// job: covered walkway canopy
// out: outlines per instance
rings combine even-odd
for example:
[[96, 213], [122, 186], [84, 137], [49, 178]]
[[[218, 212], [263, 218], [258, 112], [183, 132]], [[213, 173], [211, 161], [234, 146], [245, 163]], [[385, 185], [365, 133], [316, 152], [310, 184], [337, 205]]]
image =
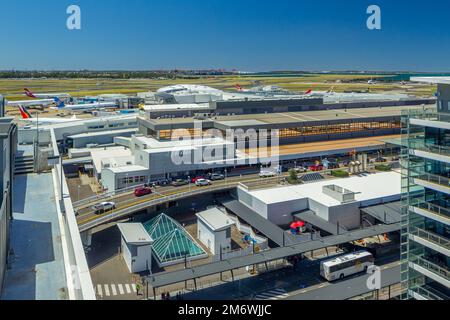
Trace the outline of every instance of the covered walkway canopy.
[[400, 223], [388, 225], [379, 225], [346, 233], [345, 234], [327, 237], [311, 241], [299, 243], [294, 245], [277, 248], [250, 255], [237, 257], [225, 260], [181, 270], [153, 275], [146, 278], [153, 289], [185, 281], [233, 270], [256, 264], [264, 263], [312, 251], [342, 244], [382, 234], [400, 230]]
[[400, 200], [396, 202], [382, 204], [361, 209], [362, 212], [367, 214], [384, 223], [388, 224], [392, 224], [400, 222], [402, 218], [401, 215], [402, 204]]
[[226, 208], [235, 214], [240, 218], [245, 221], [268, 238], [274, 242], [279, 246], [283, 246], [285, 239], [286, 235], [284, 230], [279, 227], [263, 217], [253, 210], [236, 200], [232, 200], [230, 201], [226, 201], [222, 203]]
[[296, 213], [293, 216], [305, 222], [309, 223], [315, 227], [327, 232], [333, 235], [342, 234], [348, 232], [344, 227], [338, 226], [321, 218], [321, 217], [317, 216], [315, 212], [311, 210], [307, 210], [302, 212]]

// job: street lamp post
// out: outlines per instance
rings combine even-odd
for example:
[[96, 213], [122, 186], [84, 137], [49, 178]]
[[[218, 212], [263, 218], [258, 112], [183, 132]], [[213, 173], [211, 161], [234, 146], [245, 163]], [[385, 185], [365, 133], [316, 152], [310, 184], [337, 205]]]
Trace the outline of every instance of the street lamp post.
[[188, 176], [189, 191], [190, 193], [191, 189], [191, 178], [192, 177]]
[[80, 201], [80, 190], [81, 186], [79, 184], [78, 187], [78, 199], [77, 197], [78, 200], [76, 201]]

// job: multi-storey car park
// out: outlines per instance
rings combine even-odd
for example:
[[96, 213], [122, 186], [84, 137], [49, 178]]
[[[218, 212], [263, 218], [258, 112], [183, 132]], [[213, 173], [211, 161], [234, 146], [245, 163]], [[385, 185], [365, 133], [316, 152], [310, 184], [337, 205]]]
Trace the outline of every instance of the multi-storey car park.
[[402, 151], [404, 203], [401, 240], [402, 280], [406, 299], [431, 300], [446, 300], [450, 298], [450, 212], [449, 208], [450, 200], [450, 78], [415, 78], [414, 81], [438, 84], [438, 110], [411, 110], [403, 112], [403, 132], [402, 137], [404, 146]]

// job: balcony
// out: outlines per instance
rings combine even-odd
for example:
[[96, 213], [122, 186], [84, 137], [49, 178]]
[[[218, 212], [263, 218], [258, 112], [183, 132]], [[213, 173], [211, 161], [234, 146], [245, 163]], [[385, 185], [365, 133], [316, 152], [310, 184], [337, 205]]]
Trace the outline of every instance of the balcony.
[[408, 141], [409, 153], [412, 155], [446, 163], [450, 163], [450, 147], [431, 144], [427, 144], [424, 140], [418, 139], [411, 139]]
[[424, 258], [423, 256], [419, 255], [410, 254], [409, 262], [409, 266], [416, 271], [441, 284], [449, 288], [450, 288], [450, 272], [446, 266], [441, 266]]
[[442, 223], [450, 226], [450, 209], [442, 207], [438, 205], [433, 204], [429, 202], [418, 199], [412, 199], [410, 205], [409, 210], [417, 214], [428, 218]]
[[409, 288], [409, 292], [410, 296], [411, 296], [418, 300], [449, 300], [450, 298], [444, 294], [428, 286], [425, 286], [421, 287], [418, 286], [416, 287]]
[[413, 176], [412, 179], [413, 179], [413, 183], [429, 189], [435, 190], [443, 193], [450, 194], [450, 179], [446, 177], [438, 175], [427, 173], [417, 173], [417, 176]]
[[448, 114], [432, 112], [433, 113], [427, 112], [423, 112], [419, 113], [415, 113], [410, 115], [410, 123], [414, 125], [444, 129], [450, 129], [450, 115]]
[[409, 234], [409, 238], [414, 241], [420, 244], [447, 256], [450, 256], [450, 240], [440, 235], [420, 228], [414, 227], [410, 227]]

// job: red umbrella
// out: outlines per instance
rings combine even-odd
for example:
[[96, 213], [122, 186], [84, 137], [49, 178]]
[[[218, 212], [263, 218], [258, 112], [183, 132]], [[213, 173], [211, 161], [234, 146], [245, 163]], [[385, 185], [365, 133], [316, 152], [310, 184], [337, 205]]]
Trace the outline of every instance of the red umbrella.
[[293, 222], [291, 225], [291, 228], [295, 229], [298, 228], [303, 228], [305, 225], [306, 224], [302, 221], [295, 221], [297, 222]]

